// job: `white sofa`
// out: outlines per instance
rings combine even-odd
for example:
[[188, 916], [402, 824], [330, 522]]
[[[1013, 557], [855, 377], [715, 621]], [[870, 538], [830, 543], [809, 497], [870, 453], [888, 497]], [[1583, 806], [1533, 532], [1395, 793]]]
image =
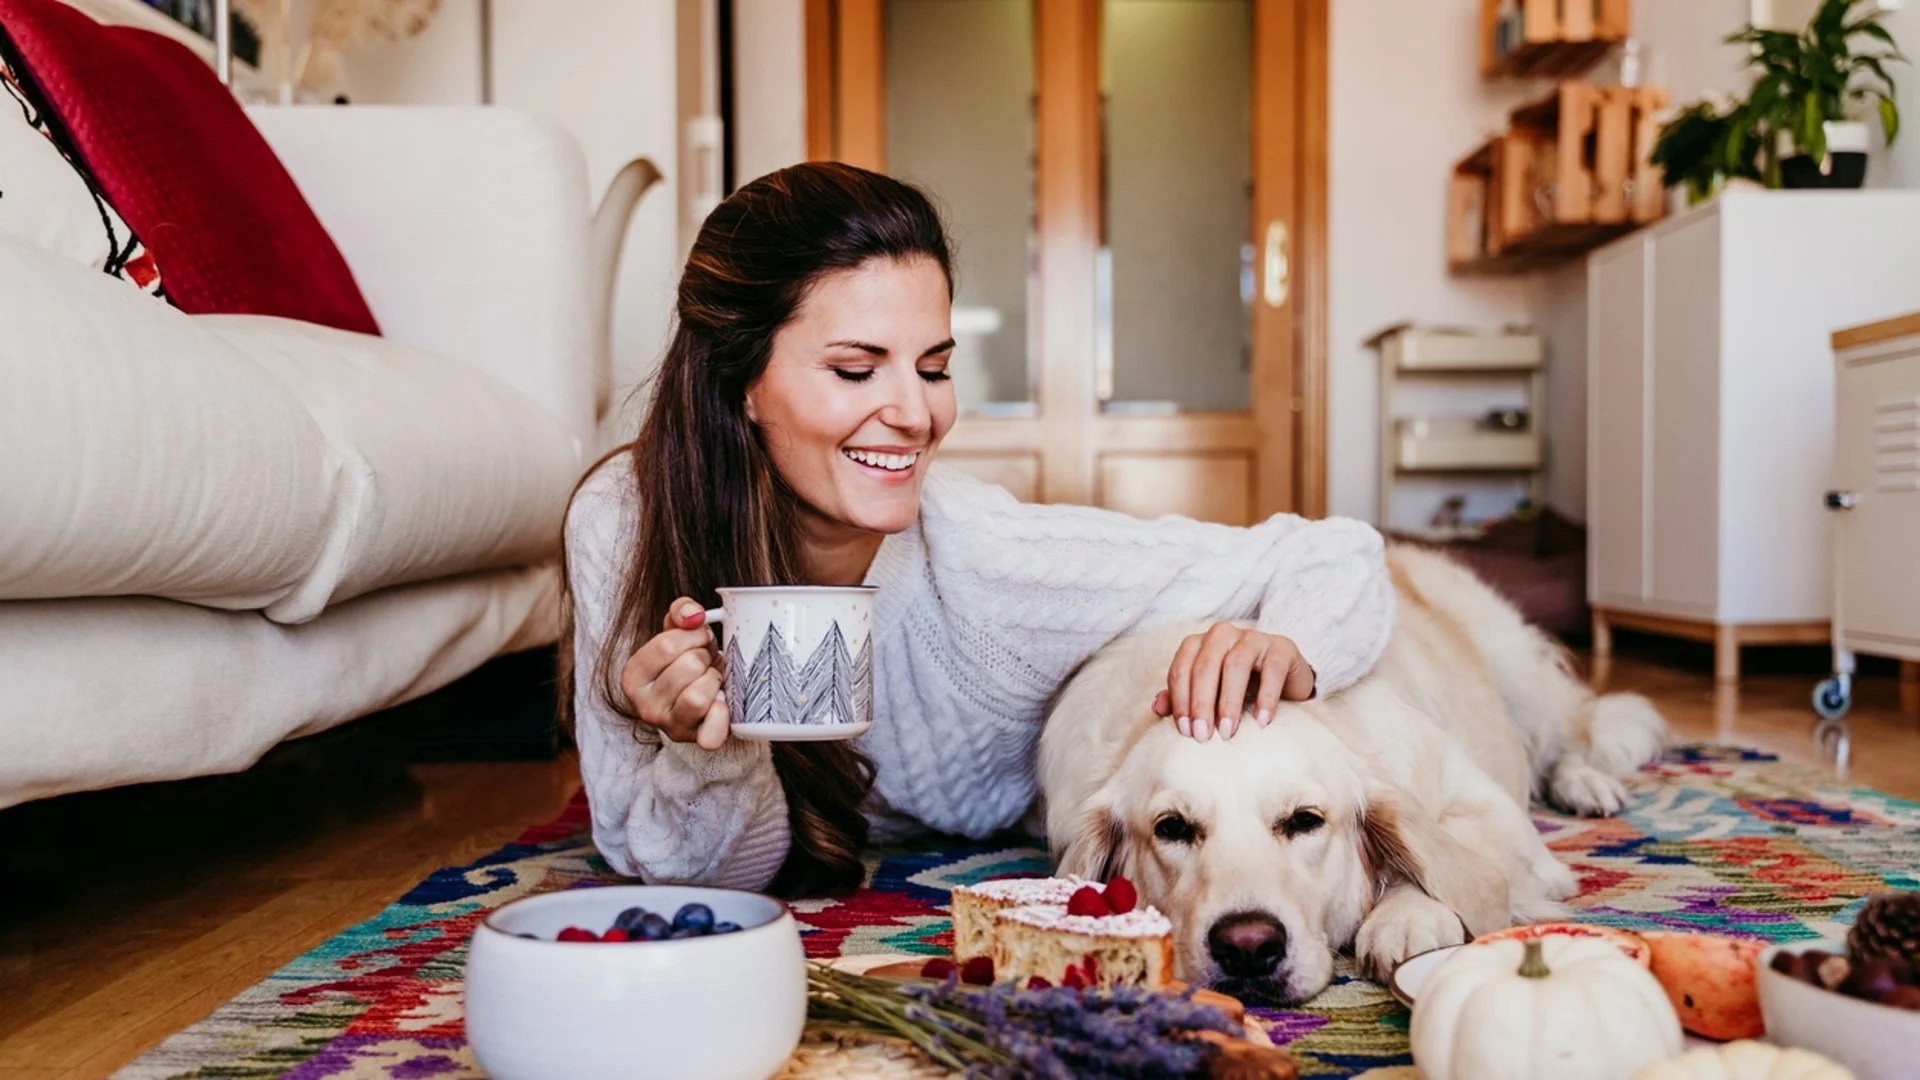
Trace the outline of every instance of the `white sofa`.
[[385, 335], [376, 339], [265, 316], [186, 316], [88, 268], [0, 236], [0, 698], [0, 807], [67, 792], [244, 769], [281, 740], [319, 731], [434, 690], [498, 655], [555, 640], [558, 538], [566, 500], [593, 447], [599, 306], [585, 167], [578, 147], [559, 127], [502, 109], [350, 108], [258, 109], [252, 114], [343, 251]]

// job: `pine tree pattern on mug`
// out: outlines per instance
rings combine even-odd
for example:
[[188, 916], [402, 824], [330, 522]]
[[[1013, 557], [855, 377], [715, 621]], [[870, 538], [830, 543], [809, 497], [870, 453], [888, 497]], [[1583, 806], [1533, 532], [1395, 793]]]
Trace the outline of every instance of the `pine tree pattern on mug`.
[[792, 654], [777, 625], [770, 626], [750, 664], [742, 655], [738, 637], [729, 634], [726, 649], [726, 691], [734, 725], [777, 724], [829, 725], [854, 723], [864, 714], [872, 693], [872, 639], [869, 635], [855, 658], [849, 651], [837, 620], [797, 671]]

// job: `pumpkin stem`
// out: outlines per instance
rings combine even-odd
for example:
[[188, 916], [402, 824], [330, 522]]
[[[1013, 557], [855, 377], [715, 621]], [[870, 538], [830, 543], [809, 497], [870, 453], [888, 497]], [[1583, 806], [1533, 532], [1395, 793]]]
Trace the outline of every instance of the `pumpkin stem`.
[[1525, 941], [1523, 960], [1517, 971], [1518, 975], [1531, 979], [1543, 978], [1552, 974], [1544, 962], [1541, 941], [1536, 938]]

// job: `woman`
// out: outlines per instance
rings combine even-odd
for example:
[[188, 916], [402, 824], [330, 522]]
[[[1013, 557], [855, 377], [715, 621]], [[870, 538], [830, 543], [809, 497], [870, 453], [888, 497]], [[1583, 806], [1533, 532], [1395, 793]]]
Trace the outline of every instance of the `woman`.
[[[1279, 516], [1247, 529], [1168, 518], [1151, 523], [1087, 507], [1021, 505], [1003, 491], [932, 463], [957, 411], [948, 372], [952, 278], [949, 244], [936, 211], [916, 188], [858, 168], [820, 163], [792, 167], [748, 184], [715, 209], [700, 229], [679, 287], [676, 325], [638, 441], [591, 472], [570, 507], [566, 532], [574, 677], [570, 700], [598, 847], [616, 870], [651, 881], [697, 882], [809, 895], [858, 887], [864, 843], [923, 829], [979, 838], [1018, 824], [1036, 795], [1033, 756], [1046, 705], [1071, 672], [1096, 650], [1127, 630], [1175, 619], [1221, 620], [1179, 648], [1154, 708], [1194, 738], [1231, 737], [1252, 691], [1261, 723], [1279, 702], [1337, 690], [1364, 674], [1384, 648], [1393, 617], [1379, 534], [1359, 522]], [[794, 583], [875, 586], [875, 725], [858, 745], [731, 740], [714, 642], [700, 615], [718, 587]]]

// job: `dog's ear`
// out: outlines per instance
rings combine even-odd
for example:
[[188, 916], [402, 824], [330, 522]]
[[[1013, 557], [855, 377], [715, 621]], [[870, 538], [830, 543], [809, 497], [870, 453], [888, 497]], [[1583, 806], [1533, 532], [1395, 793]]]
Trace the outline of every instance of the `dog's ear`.
[[1511, 924], [1509, 886], [1505, 876], [1494, 863], [1446, 833], [1433, 816], [1420, 811], [1404, 794], [1389, 790], [1370, 791], [1361, 820], [1362, 856], [1377, 897], [1396, 883], [1412, 883], [1458, 914], [1472, 937], [1505, 927]]
[[1069, 826], [1064, 836], [1051, 837], [1056, 873], [1063, 876], [1075, 876], [1096, 881], [1109, 881], [1116, 875], [1127, 876], [1130, 868], [1130, 852], [1125, 824], [1109, 804], [1096, 800], [1088, 805]]

